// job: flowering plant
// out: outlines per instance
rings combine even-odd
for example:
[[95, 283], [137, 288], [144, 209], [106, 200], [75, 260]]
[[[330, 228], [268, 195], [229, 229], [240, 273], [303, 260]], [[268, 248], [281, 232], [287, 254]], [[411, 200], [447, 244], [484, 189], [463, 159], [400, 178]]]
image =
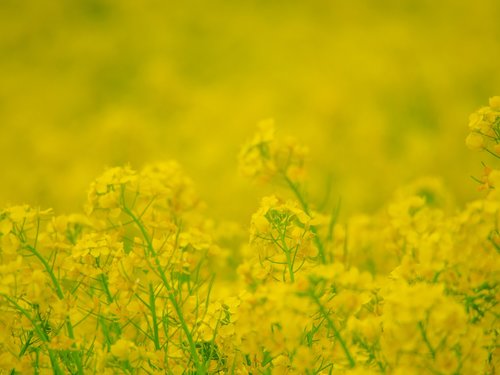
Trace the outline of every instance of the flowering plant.
[[[287, 186], [289, 194], [264, 197], [250, 222], [249, 240], [236, 246], [225, 245], [219, 229], [208, 216], [192, 182], [175, 161], [151, 165], [137, 171], [127, 166], [108, 169], [90, 185], [85, 213], [57, 216], [52, 211], [23, 206], [6, 207], [0, 214], [0, 373], [199, 374], [213, 373], [250, 374], [364, 374], [368, 373], [423, 374], [493, 373], [499, 368], [498, 343], [498, 307], [500, 263], [500, 197], [495, 187], [500, 179], [500, 171], [490, 168], [484, 182], [489, 189], [486, 195], [451, 215], [441, 199], [447, 193], [436, 179], [423, 179], [399, 191], [385, 207], [371, 216], [359, 215], [340, 222], [334, 209], [332, 214], [324, 214], [309, 201], [306, 190], [306, 148], [295, 141], [277, 139], [272, 121], [266, 121], [240, 154], [240, 171], [253, 179]], [[498, 156], [500, 140], [500, 97], [493, 97], [488, 105], [472, 115], [466, 145]]]

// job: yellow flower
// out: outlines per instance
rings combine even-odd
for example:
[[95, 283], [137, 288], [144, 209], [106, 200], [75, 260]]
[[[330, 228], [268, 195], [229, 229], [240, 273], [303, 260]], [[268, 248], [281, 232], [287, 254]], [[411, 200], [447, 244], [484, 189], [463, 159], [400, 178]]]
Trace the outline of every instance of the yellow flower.
[[6, 219], [0, 220], [0, 234], [8, 234], [12, 229], [12, 223], [9, 219], [5, 218]]
[[12, 233], [7, 233], [1, 237], [1, 249], [4, 254], [12, 255], [16, 253], [20, 246], [20, 241], [18, 237]]
[[274, 176], [279, 176], [284, 179], [295, 183], [302, 181], [305, 175], [305, 171], [304, 167], [306, 156], [308, 152], [307, 148], [301, 145], [291, 137], [284, 140], [275, 138], [274, 123], [271, 119], [259, 123], [257, 132], [253, 139], [242, 147], [239, 156], [239, 168], [241, 173], [245, 176], [265, 182], [270, 181]]
[[493, 109], [499, 111], [500, 111], [500, 96], [494, 96], [489, 99], [489, 106]]
[[135, 344], [132, 342], [128, 340], [123, 339], [119, 339], [111, 346], [110, 350], [111, 354], [120, 360], [128, 360], [131, 355], [131, 351], [135, 348]]
[[316, 353], [310, 348], [301, 345], [298, 347], [296, 352], [293, 358], [293, 365], [294, 369], [300, 373], [304, 374], [313, 369], [319, 353]]
[[466, 144], [469, 149], [474, 150], [482, 150], [484, 147], [485, 142], [484, 141], [484, 137], [480, 134], [476, 132], [470, 132], [466, 139]]
[[274, 119], [271, 118], [260, 121], [257, 126], [258, 126], [258, 130], [259, 130], [254, 139], [254, 143], [261, 143], [270, 142], [274, 140], [275, 134], [275, 124]]

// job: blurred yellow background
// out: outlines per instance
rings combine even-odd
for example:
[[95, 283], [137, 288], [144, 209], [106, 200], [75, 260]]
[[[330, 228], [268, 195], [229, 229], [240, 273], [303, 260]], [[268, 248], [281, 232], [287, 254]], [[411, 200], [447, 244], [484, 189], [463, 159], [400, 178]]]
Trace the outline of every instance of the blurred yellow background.
[[473, 155], [464, 148], [468, 114], [500, 92], [500, 1], [494, 0], [460, 1], [452, 0], [292, 1], [114, 1], [108, 0], [0, 1], [0, 204], [27, 203], [55, 208], [60, 214], [81, 208], [88, 184], [108, 166], [130, 163], [135, 169], [151, 161], [175, 158], [193, 178], [213, 217], [246, 221], [267, 188], [251, 185], [237, 174], [237, 150], [253, 133], [258, 120], [274, 117], [279, 135], [293, 135], [311, 147], [311, 180], [308, 186], [312, 199], [321, 200], [330, 177], [333, 197], [342, 196], [344, 213], [375, 210], [399, 186], [423, 175], [439, 175], [461, 203], [475, 194], [470, 174], [479, 174], [484, 155]]

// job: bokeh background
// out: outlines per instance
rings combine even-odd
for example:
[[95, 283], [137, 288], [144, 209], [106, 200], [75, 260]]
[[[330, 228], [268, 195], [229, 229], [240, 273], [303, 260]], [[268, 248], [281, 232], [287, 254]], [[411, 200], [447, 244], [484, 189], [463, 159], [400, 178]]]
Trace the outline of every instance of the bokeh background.
[[476, 194], [470, 174], [479, 174], [485, 155], [468, 153], [464, 145], [468, 115], [500, 91], [500, 2], [496, 0], [458, 1], [454, 0], [278, 1], [175, 1], [77, 0], [31, 1], [1, 0], [0, 13], [0, 203], [42, 205], [63, 213], [80, 209], [85, 199], [87, 186], [107, 166], [129, 163], [135, 168], [160, 159], [177, 159], [196, 183], [213, 216], [246, 222], [267, 188], [251, 184], [236, 173], [238, 148], [253, 134], [257, 121], [274, 117], [280, 135], [293, 135], [311, 147], [309, 195], [319, 201], [328, 188], [334, 197], [342, 196], [344, 213], [375, 210], [390, 196], [394, 189], [421, 176], [438, 175], [461, 204]]

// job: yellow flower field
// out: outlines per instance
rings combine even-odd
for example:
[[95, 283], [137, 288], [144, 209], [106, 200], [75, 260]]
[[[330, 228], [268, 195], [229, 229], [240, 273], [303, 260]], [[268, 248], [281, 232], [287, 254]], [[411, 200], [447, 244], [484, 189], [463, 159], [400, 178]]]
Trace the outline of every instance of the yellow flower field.
[[231, 2], [226, 0], [182, 2], [91, 0], [41, 2], [7, 0], [0, 2], [0, 226], [0, 374], [495, 374], [500, 368], [499, 350], [500, 248], [500, 95], [500, 4], [496, 1], [392, 1]]

